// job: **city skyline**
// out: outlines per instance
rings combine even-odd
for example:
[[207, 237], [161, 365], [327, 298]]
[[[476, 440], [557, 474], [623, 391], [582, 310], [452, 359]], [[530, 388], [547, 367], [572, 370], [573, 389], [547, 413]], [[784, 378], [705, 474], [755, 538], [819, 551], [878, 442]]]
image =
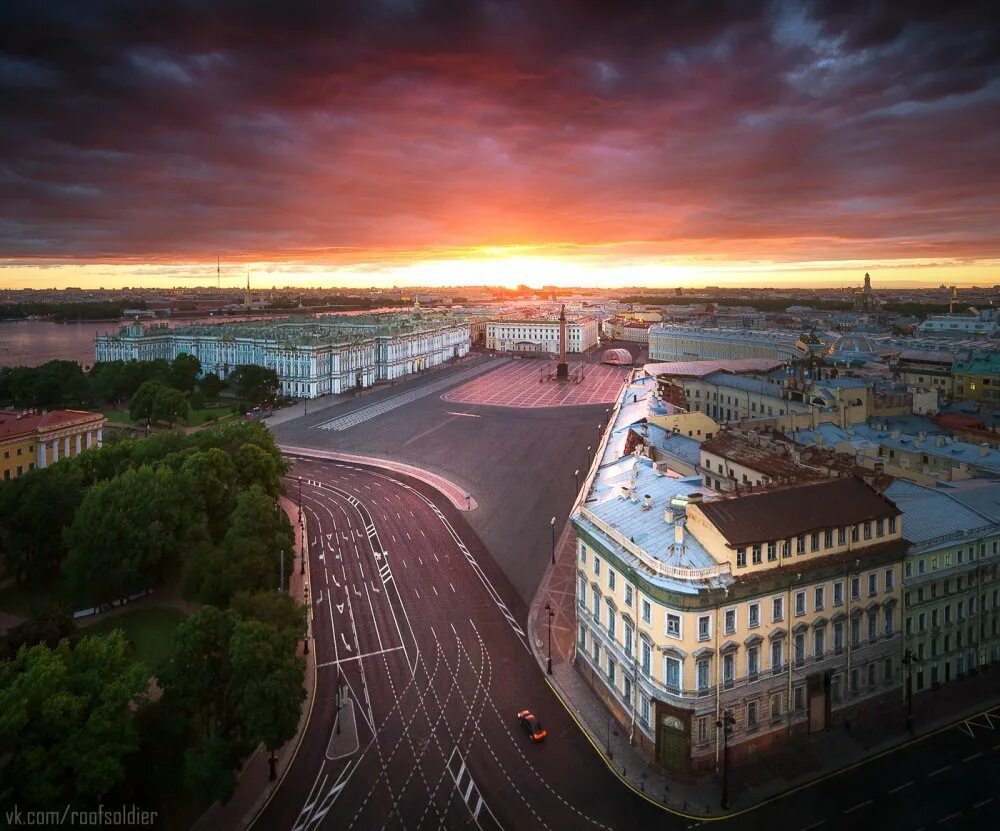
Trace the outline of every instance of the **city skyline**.
[[251, 264], [267, 285], [433, 285], [542, 283], [579, 286], [852, 285], [867, 270], [883, 285], [1000, 284], [995, 231], [996, 197], [986, 185], [998, 165], [998, 38], [984, 5], [898, 11], [868, 4], [662, 7], [643, 3], [617, 7], [482, 3], [326, 7], [321, 11], [208, 4], [195, 20], [186, 9], [35, 6], [0, 11], [0, 88], [7, 103], [1, 116], [6, 214], [0, 224], [0, 287], [80, 285], [162, 285], [214, 280], [215, 259]]

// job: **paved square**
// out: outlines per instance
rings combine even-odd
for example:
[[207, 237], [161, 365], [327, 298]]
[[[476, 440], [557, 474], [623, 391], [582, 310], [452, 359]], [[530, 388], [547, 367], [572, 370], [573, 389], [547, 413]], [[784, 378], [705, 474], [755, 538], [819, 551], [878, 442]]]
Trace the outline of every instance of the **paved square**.
[[570, 378], [580, 378], [579, 382], [574, 380], [560, 383], [548, 378], [556, 373], [555, 361], [521, 360], [512, 362], [466, 383], [442, 396], [444, 400], [454, 403], [487, 405], [518, 408], [537, 408], [602, 404], [614, 402], [629, 369], [584, 362], [569, 363]]

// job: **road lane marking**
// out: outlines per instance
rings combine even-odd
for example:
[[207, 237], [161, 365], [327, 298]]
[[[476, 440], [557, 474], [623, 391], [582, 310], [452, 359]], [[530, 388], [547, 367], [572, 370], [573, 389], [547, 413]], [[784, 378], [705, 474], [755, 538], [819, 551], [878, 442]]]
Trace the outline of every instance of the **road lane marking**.
[[896, 793], [914, 784], [913, 779], [903, 784], [893, 788], [886, 793], [892, 794]]
[[806, 827], [801, 830], [803, 831], [810, 831], [819, 827], [824, 824], [826, 820], [825, 819], [817, 822]]
[[951, 820], [957, 817], [961, 816], [962, 812], [958, 811], [940, 819], [936, 822], [939, 824], [942, 824]]
[[978, 752], [963, 758], [961, 762], [968, 762], [982, 756], [982, 752]]
[[994, 801], [994, 797], [989, 797], [971, 806], [975, 809], [982, 807]]
[[863, 801], [848, 809], [844, 810], [843, 814], [848, 814], [867, 806], [873, 803], [874, 799], [869, 799], [864, 801]]
[[351, 661], [358, 660], [369, 657], [377, 656], [397, 651], [403, 650], [403, 646], [396, 646], [383, 649], [345, 658], [317, 664], [317, 668], [321, 668], [330, 666], [334, 666]]
[[432, 585], [432, 588], [434, 592], [435, 596], [439, 596], [439, 594], [436, 588], [436, 586]]
[[456, 591], [452, 583], [450, 582], [449, 581], [449, 586], [454, 594]]
[[932, 778], [949, 769], [952, 765], [946, 765], [928, 774], [927, 773], [927, 778]]

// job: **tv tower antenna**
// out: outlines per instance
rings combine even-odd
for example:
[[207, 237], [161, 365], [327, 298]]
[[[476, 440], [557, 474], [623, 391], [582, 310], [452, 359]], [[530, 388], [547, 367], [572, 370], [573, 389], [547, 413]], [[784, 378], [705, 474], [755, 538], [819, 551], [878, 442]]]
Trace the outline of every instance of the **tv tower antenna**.
[[217, 253], [217, 289], [221, 288], [221, 256]]

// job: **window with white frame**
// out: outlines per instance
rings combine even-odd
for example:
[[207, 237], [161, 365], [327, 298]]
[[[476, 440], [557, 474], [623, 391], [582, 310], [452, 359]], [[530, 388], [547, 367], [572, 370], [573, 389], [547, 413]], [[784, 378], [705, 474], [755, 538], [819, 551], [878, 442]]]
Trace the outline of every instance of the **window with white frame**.
[[595, 555], [593, 563], [594, 571], [595, 575], [600, 575], [601, 571], [601, 559]]
[[868, 596], [875, 596], [878, 591], [878, 586], [877, 573], [871, 572], [868, 576]]
[[752, 701], [746, 703], [746, 719], [747, 729], [756, 729], [758, 726], [758, 706], [756, 701]]
[[772, 599], [772, 622], [783, 621], [783, 597], [776, 597]]
[[627, 620], [623, 620], [623, 643], [625, 652], [630, 656], [633, 654], [634, 638], [634, 628], [631, 622]]
[[748, 626], [752, 628], [760, 625], [760, 613], [759, 602], [755, 602], [748, 605]]
[[730, 686], [733, 684], [735, 677], [735, 654], [731, 652], [723, 655], [723, 681], [726, 686]]
[[844, 602], [844, 586], [843, 582], [839, 581], [834, 583], [833, 588], [833, 606], [841, 606]]
[[579, 554], [580, 562], [586, 564], [587, 560], [587, 550], [585, 544], [581, 542], [579, 549]]
[[698, 640], [700, 641], [709, 640], [711, 636], [711, 617], [708, 615], [703, 615], [698, 617]]
[[612, 688], [616, 688], [616, 661], [609, 656], [607, 662], [607, 673], [608, 683]]
[[674, 614], [668, 612], [666, 616], [666, 631], [667, 635], [677, 638], [681, 638], [681, 619], [680, 615]]
[[615, 570], [608, 568], [607, 581], [608, 589], [613, 592], [616, 590], [616, 578], [617, 576]]
[[601, 596], [598, 590], [592, 587], [592, 614], [595, 621], [599, 623], [600, 621], [600, 600]]
[[825, 628], [820, 627], [814, 630], [814, 657], [817, 661], [823, 656], [825, 648]]
[[752, 562], [755, 566], [762, 563], [762, 547], [760, 543], [752, 545]]
[[887, 593], [894, 589], [894, 570], [890, 568], [885, 570], [884, 575], [884, 588]]
[[860, 598], [860, 578], [857, 576], [853, 576], [851, 579], [851, 599], [856, 600]]
[[738, 568], [742, 568], [747, 565], [746, 552], [746, 547], [738, 547], [736, 554], [736, 564]]
[[643, 724], [648, 727], [650, 724], [650, 700], [644, 696], [640, 696], [640, 719]]
[[892, 635], [894, 630], [894, 608], [891, 606], [885, 606], [883, 612], [884, 634], [888, 636]]
[[651, 606], [650, 601], [642, 598], [641, 605], [641, 618], [644, 623], [649, 624], [651, 623]]
[[804, 632], [796, 633], [794, 641], [795, 659], [796, 666], [800, 666], [805, 663], [806, 651], [806, 636]]
[[587, 582], [584, 575], [580, 574], [578, 577], [578, 602], [581, 607], [585, 607], [586, 603], [587, 587]]
[[581, 649], [586, 649], [586, 635], [587, 631], [585, 626], [581, 623], [578, 628], [578, 642]]
[[806, 593], [803, 589], [795, 593], [795, 614], [800, 617], [806, 613]]
[[817, 586], [814, 591], [814, 610], [819, 611], [823, 610], [825, 605], [825, 588], [822, 586]]
[[648, 640], [642, 639], [641, 642], [641, 664], [643, 672], [648, 677], [651, 673], [651, 645]]
[[607, 615], [606, 622], [607, 632], [610, 639], [614, 640], [615, 636], [615, 631], [616, 611], [611, 602], [606, 602], [606, 611]]
[[627, 583], [625, 587], [625, 606], [631, 608], [633, 604], [633, 589], [632, 585]]
[[759, 648], [756, 646], [752, 646], [747, 649], [747, 673], [749, 677], [756, 678], [759, 673]]
[[724, 624], [725, 634], [729, 635], [735, 633], [737, 624], [736, 609], [728, 609], [724, 611]]

